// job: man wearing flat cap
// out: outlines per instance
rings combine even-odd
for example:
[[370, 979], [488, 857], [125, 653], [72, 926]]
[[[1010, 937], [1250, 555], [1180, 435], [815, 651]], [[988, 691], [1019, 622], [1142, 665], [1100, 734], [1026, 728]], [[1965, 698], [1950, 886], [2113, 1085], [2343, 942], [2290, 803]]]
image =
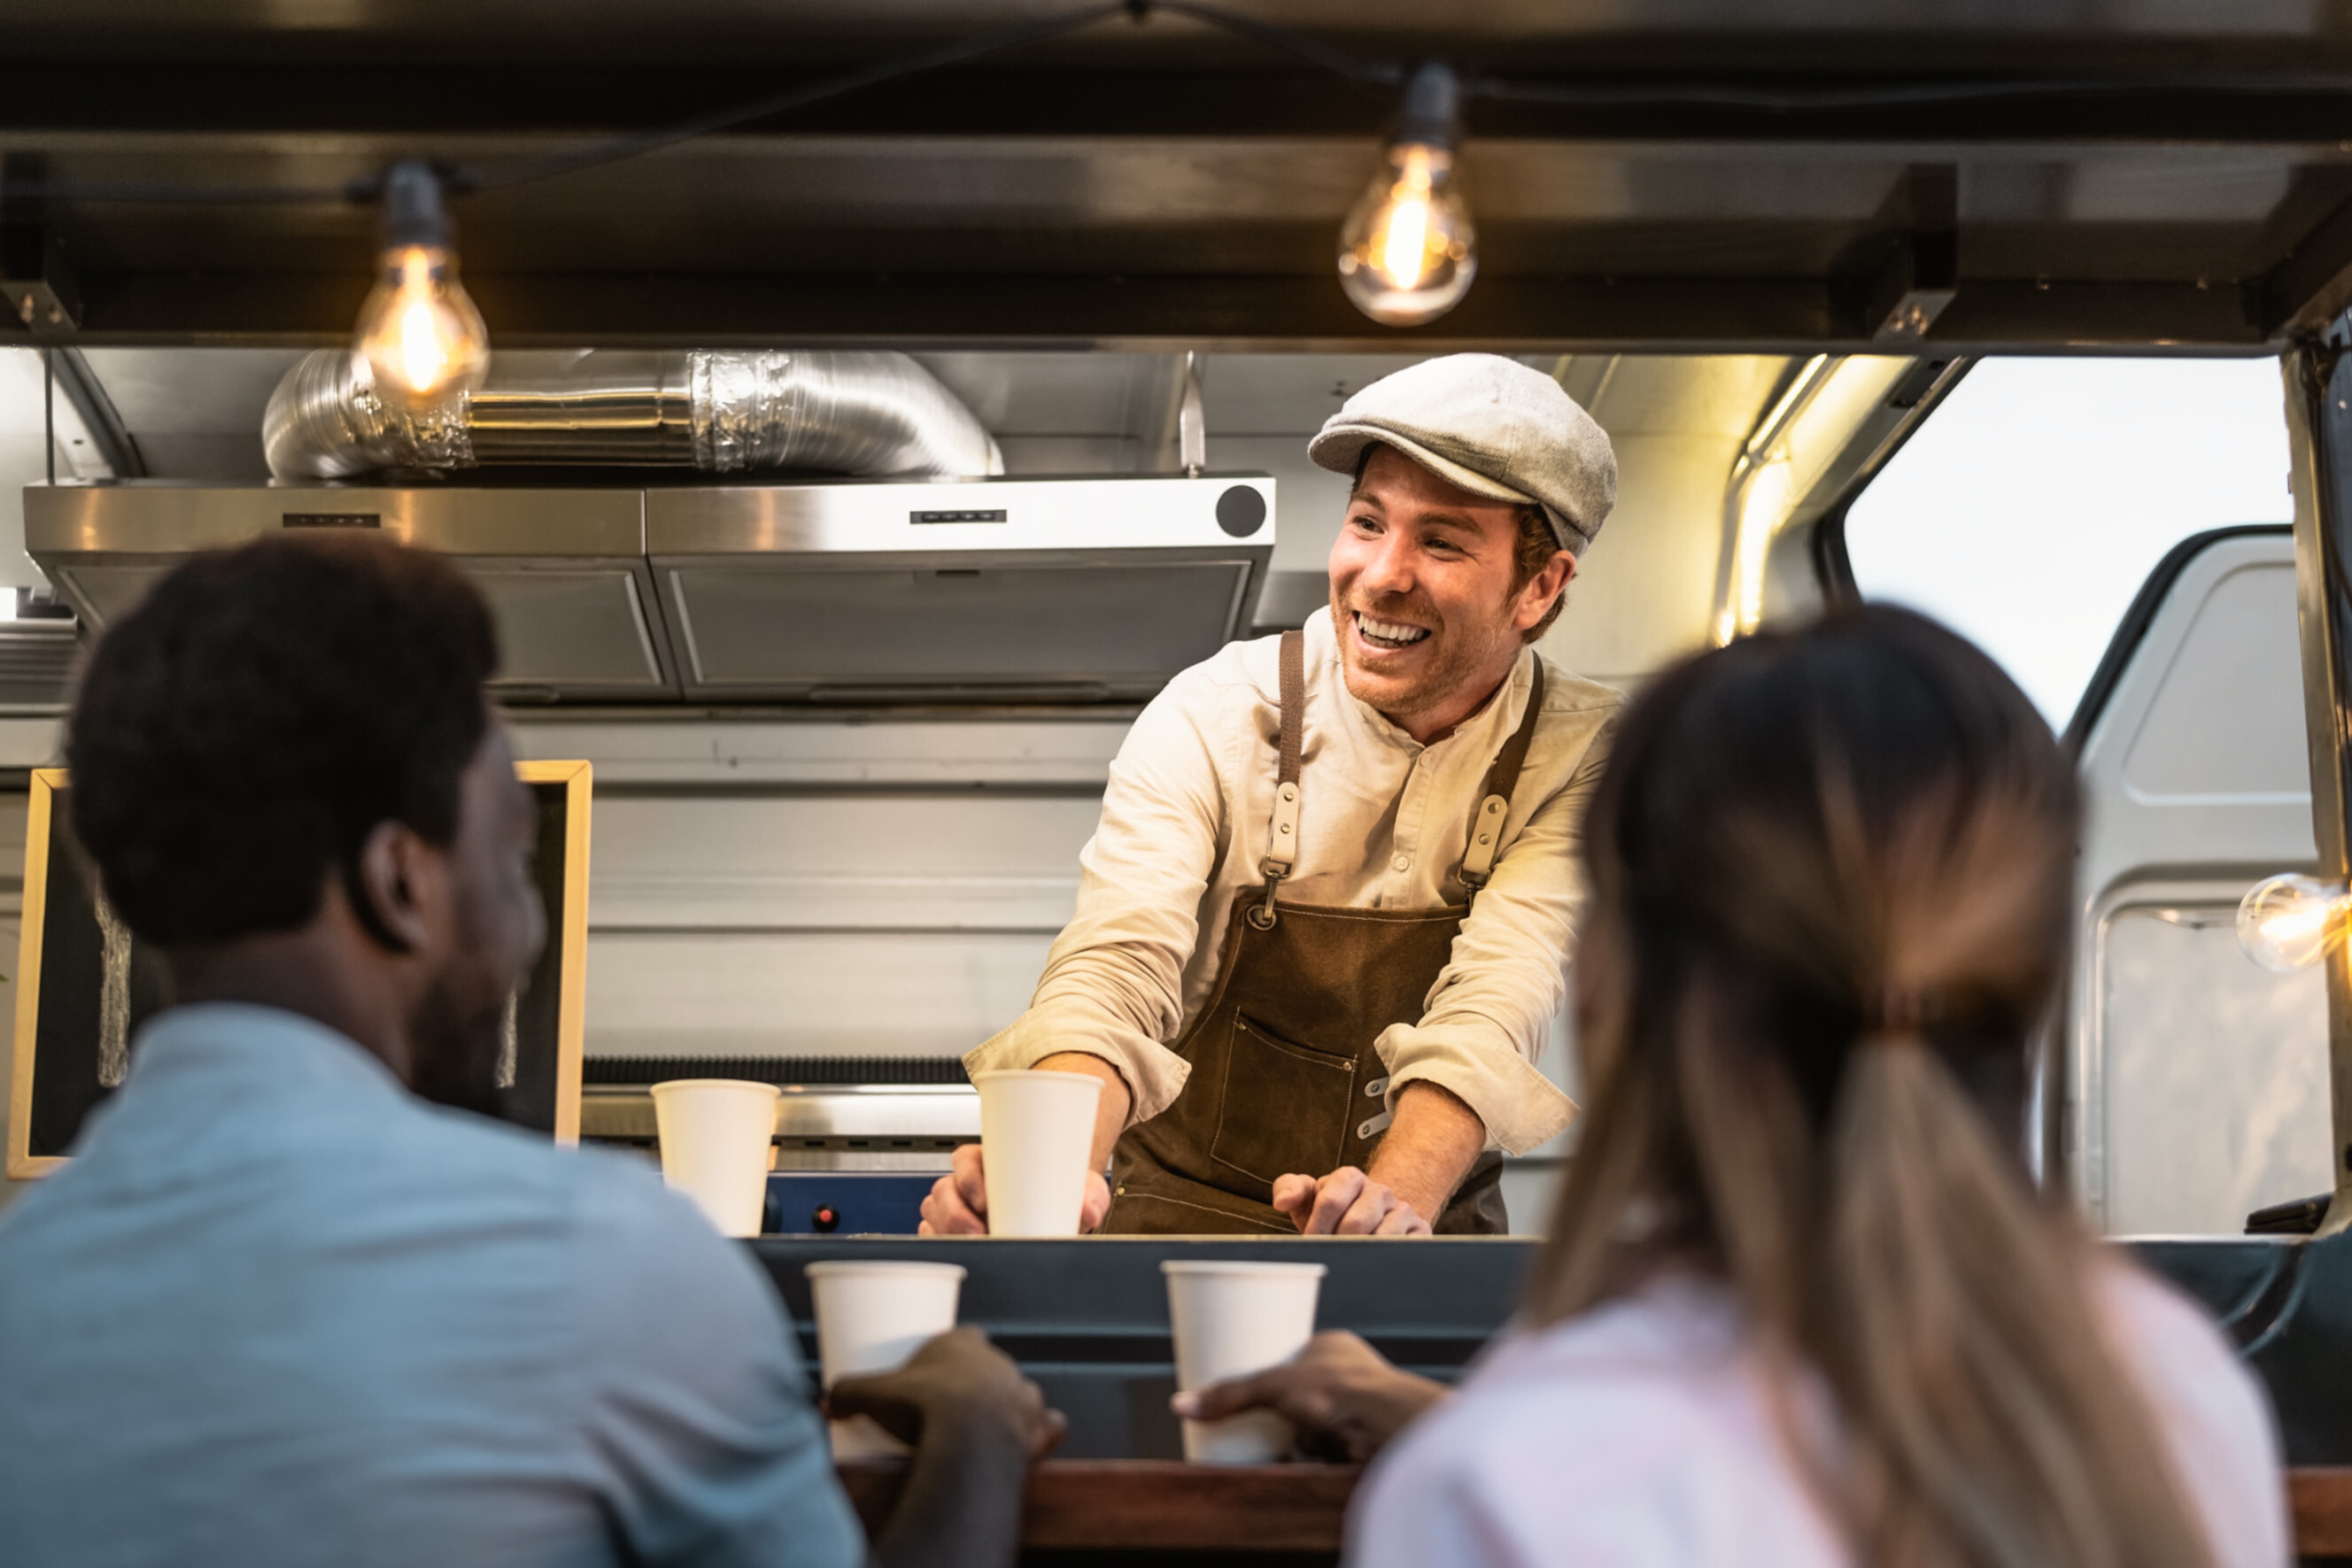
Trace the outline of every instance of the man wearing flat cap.
[[[1499, 356], [1457, 355], [1427, 361], [1377, 382], [1349, 400], [1309, 444], [1313, 461], [1355, 479], [1330, 562], [1330, 604], [1298, 632], [1231, 646], [1177, 677], [1141, 715], [1112, 765], [1098, 831], [1085, 850], [1076, 916], [1054, 945], [1029, 1010], [966, 1059], [970, 1071], [1034, 1068], [1090, 1073], [1103, 1080], [1097, 1139], [1086, 1223], [1123, 1233], [1477, 1233], [1505, 1230], [1499, 1155], [1534, 1147], [1564, 1129], [1575, 1108], [1534, 1065], [1562, 997], [1580, 889], [1577, 830], [1621, 697], [1549, 664], [1534, 648], [1615, 498], [1615, 459], [1606, 434], [1549, 376]], [[981, 1149], [968, 1145], [924, 1205], [927, 1231], [985, 1229]]]

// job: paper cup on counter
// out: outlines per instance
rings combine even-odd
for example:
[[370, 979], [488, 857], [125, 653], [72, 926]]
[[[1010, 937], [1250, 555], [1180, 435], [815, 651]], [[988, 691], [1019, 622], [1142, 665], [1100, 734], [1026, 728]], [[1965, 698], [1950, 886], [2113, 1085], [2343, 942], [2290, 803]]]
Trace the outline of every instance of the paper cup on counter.
[[980, 1097], [987, 1218], [991, 1235], [1019, 1237], [1071, 1237], [1078, 1235], [1102, 1082], [1090, 1074], [1037, 1071], [982, 1071], [971, 1078]]
[[[1180, 1391], [1189, 1391], [1264, 1370], [1295, 1357], [1313, 1334], [1320, 1281], [1326, 1271], [1324, 1264], [1210, 1260], [1170, 1260], [1160, 1264], [1168, 1283]], [[1288, 1456], [1296, 1438], [1291, 1424], [1272, 1412], [1260, 1409], [1213, 1422], [1183, 1421], [1184, 1457], [1192, 1463], [1237, 1465], [1270, 1463]]]
[[[826, 1260], [805, 1266], [814, 1298], [823, 1386], [829, 1390], [839, 1378], [895, 1371], [905, 1364], [925, 1342], [955, 1327], [961, 1284], [967, 1271], [960, 1265], [894, 1260]], [[832, 1422], [833, 1448], [838, 1459], [906, 1454], [909, 1449], [867, 1416]]]
[[650, 1090], [656, 1109], [662, 1168], [669, 1186], [692, 1197], [723, 1235], [750, 1238], [760, 1234], [780, 1090], [775, 1085], [731, 1080], [691, 1079], [655, 1083]]

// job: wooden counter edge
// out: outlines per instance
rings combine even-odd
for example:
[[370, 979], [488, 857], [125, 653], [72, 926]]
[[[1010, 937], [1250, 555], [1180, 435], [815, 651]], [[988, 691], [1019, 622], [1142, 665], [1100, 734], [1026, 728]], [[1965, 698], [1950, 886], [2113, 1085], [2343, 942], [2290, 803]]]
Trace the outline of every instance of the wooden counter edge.
[[[1302, 1463], [1256, 1467], [1201, 1466], [1165, 1460], [1047, 1460], [1033, 1472], [1024, 1506], [1022, 1542], [1029, 1547], [1326, 1552], [1339, 1550], [1346, 1508], [1361, 1467]], [[838, 1466], [842, 1483], [870, 1532], [886, 1518], [905, 1479], [902, 1460], [859, 1460]]]
[[[1024, 1512], [1023, 1543], [1034, 1547], [1336, 1552], [1340, 1548], [1347, 1504], [1361, 1472], [1360, 1467], [1308, 1464], [1226, 1468], [1151, 1460], [1048, 1460], [1033, 1473]], [[2301, 1467], [2286, 1472], [2295, 1552], [2302, 1556], [2352, 1556], [2352, 1467]], [[903, 1461], [853, 1461], [838, 1467], [843, 1484], [870, 1530], [886, 1516], [904, 1480]]]
[[2305, 1556], [2352, 1556], [2352, 1467], [2298, 1467], [2286, 1472], [2295, 1552]]

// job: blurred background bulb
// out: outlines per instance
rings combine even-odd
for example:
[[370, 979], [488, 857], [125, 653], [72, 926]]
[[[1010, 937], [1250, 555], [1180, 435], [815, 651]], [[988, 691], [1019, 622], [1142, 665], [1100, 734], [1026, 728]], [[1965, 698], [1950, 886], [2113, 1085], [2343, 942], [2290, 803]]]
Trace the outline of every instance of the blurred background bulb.
[[396, 165], [385, 180], [382, 250], [377, 281], [361, 312], [353, 346], [379, 398], [411, 413], [446, 407], [480, 385], [488, 371], [489, 354], [485, 323], [459, 280], [453, 225], [444, 206], [439, 181], [425, 164], [412, 162]]
[[1460, 131], [1458, 82], [1449, 68], [1434, 64], [1420, 67], [1409, 84], [1402, 108], [1384, 150], [1382, 166], [1345, 219], [1339, 238], [1338, 267], [1343, 289], [1360, 310], [1381, 324], [1412, 327], [1435, 319], [1454, 308], [1465, 294], [1476, 272], [1475, 235], [1466, 206], [1453, 183]]
[[2352, 917], [2352, 896], [2344, 885], [2326, 883], [2313, 876], [2290, 873], [2271, 877], [2250, 890], [2241, 903], [2236, 926], [2242, 946], [2251, 958], [2267, 969], [2284, 972], [2316, 963], [2329, 948], [2345, 939], [2347, 919]]

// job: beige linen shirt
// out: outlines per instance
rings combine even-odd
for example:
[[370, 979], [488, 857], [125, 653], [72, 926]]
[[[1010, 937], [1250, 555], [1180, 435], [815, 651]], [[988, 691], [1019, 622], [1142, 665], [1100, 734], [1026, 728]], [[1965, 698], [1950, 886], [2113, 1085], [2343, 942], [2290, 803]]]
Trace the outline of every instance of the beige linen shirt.
[[[1236, 890], [1260, 887], [1279, 757], [1278, 637], [1235, 643], [1178, 676], [1140, 715], [1112, 765], [1098, 830], [1083, 852], [1076, 915], [1055, 942], [1028, 1011], [964, 1060], [970, 1071], [1025, 1068], [1057, 1051], [1090, 1052], [1117, 1067], [1133, 1092], [1132, 1122], [1158, 1115], [1182, 1090], [1191, 1067], [1171, 1049], [1210, 1000]], [[1522, 1153], [1561, 1132], [1576, 1108], [1535, 1066], [1565, 992], [1564, 969], [1583, 892], [1576, 856], [1580, 815], [1599, 772], [1622, 696], [1547, 664], [1544, 712], [1517, 787], [1492, 877], [1465, 922], [1417, 1025], [1392, 1025], [1373, 1042], [1390, 1074], [1389, 1108], [1404, 1084], [1425, 1079], [1454, 1093], [1483, 1119], [1490, 1147]], [[1305, 626], [1306, 695], [1298, 857], [1280, 891], [1285, 901], [1359, 908], [1425, 909], [1462, 900], [1458, 869], [1487, 768], [1523, 718], [1538, 653], [1527, 649], [1496, 698], [1450, 735], [1424, 747], [1346, 689], [1328, 608]]]

